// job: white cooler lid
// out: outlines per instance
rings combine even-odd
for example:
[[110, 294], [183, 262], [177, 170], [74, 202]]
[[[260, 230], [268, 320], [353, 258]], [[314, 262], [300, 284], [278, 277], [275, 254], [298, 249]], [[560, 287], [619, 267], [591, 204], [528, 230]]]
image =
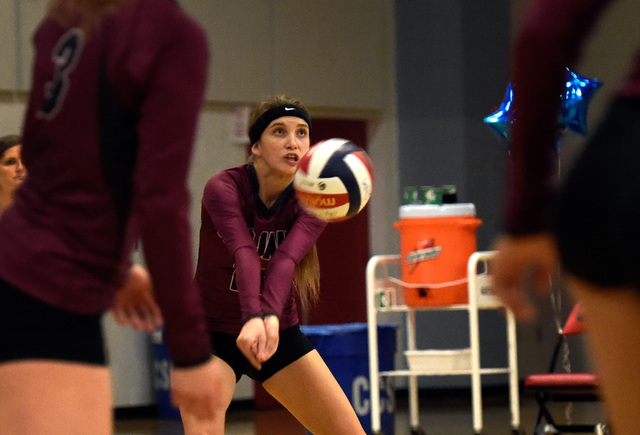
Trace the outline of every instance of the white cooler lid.
[[420, 204], [402, 205], [399, 209], [399, 218], [411, 218], [434, 217], [459, 216], [476, 216], [475, 204], [471, 203], [455, 203], [453, 204]]

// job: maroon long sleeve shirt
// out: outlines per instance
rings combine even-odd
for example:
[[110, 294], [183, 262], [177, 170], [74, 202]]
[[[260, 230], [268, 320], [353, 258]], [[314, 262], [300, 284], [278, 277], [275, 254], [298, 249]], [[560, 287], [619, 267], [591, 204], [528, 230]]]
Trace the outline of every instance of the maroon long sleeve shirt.
[[0, 222], [0, 276], [26, 293], [61, 308], [80, 313], [98, 314], [108, 310], [119, 287], [123, 284], [132, 246], [140, 239], [165, 322], [165, 338], [177, 366], [206, 361], [211, 352], [203, 310], [193, 278], [188, 188], [186, 182], [198, 115], [201, 108], [207, 76], [208, 49], [204, 31], [171, 0], [137, 0], [105, 16], [89, 36], [72, 22], [64, 26], [46, 17], [34, 34], [35, 54], [32, 86], [23, 133], [23, 160], [30, 173], [16, 195], [14, 206], [4, 213]]

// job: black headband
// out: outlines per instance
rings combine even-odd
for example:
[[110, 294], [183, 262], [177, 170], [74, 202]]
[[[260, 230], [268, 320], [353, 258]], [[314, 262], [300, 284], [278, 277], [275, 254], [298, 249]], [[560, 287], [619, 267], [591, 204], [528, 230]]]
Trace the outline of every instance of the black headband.
[[281, 117], [288, 116], [292, 116], [300, 118], [307, 122], [309, 129], [309, 133], [311, 133], [311, 122], [308, 113], [302, 107], [292, 104], [283, 104], [269, 109], [258, 118], [249, 129], [249, 134], [251, 145], [255, 144], [260, 138], [262, 134], [272, 121]]

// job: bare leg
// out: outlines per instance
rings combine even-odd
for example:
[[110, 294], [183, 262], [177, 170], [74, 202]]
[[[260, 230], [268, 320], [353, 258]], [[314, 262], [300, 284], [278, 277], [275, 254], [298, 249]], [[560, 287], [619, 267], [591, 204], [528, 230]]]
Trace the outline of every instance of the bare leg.
[[89, 433], [99, 435], [112, 433], [112, 397], [110, 375], [106, 367], [64, 362], [36, 360], [0, 363], [0, 433], [7, 434], [35, 435], [44, 433], [62, 434]]
[[[217, 403], [218, 408], [214, 412], [214, 418], [211, 420], [202, 420], [181, 410], [181, 417], [184, 429], [185, 435], [224, 435], [225, 421], [226, 412], [231, 401], [235, 390], [236, 382], [235, 374], [233, 370], [229, 365], [219, 358], [215, 358], [213, 362], [222, 381], [218, 383], [221, 387], [219, 393], [220, 399]], [[216, 387], [212, 385], [212, 388]]]
[[567, 280], [569, 289], [573, 292], [577, 299], [581, 301], [593, 358], [598, 375], [601, 381], [603, 398], [614, 434], [640, 434], [640, 420], [638, 416], [638, 403], [640, 403], [640, 380], [637, 373], [640, 367], [640, 291], [630, 288], [602, 288], [570, 276]]
[[364, 435], [364, 431], [361, 426], [357, 416], [345, 394], [318, 353], [314, 350], [281, 370], [263, 383], [264, 388], [283, 405], [309, 430], [316, 435], [333, 435], [337, 434], [346, 435], [359, 434]]

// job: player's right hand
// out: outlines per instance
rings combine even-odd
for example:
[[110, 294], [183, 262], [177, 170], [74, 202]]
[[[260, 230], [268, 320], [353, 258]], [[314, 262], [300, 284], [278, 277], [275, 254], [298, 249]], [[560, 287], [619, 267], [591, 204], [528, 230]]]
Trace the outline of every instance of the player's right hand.
[[523, 236], [512, 236], [508, 235], [499, 237], [493, 248], [497, 250], [496, 255], [490, 266], [494, 289], [495, 293], [519, 320], [530, 321], [536, 316], [536, 306], [531, 296], [543, 295], [551, 291], [553, 279], [557, 276], [559, 263], [557, 249], [553, 235], [549, 233], [541, 233]]

